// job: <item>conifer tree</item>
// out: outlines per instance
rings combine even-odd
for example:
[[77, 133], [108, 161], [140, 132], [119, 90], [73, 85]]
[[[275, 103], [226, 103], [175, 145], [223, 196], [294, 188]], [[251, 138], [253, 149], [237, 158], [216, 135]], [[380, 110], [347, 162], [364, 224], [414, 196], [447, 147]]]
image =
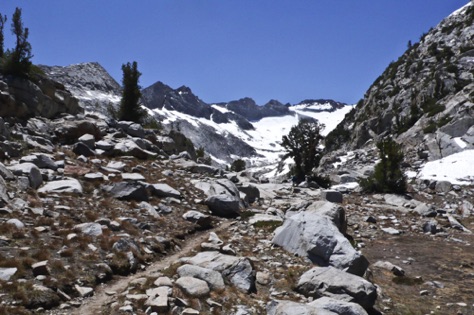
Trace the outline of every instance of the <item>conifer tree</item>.
[[119, 120], [126, 120], [135, 122], [139, 122], [144, 116], [144, 112], [141, 110], [139, 102], [141, 97], [139, 82], [139, 78], [141, 75], [137, 68], [137, 62], [135, 61], [131, 64], [130, 62], [122, 65], [123, 76], [122, 81], [122, 86], [123, 90], [122, 95], [119, 114]]
[[374, 173], [369, 177], [360, 181], [360, 185], [364, 191], [373, 192], [396, 193], [402, 193], [406, 192], [407, 186], [406, 177], [401, 168], [404, 156], [400, 145], [390, 138], [386, 138], [376, 144], [379, 150], [380, 162], [375, 166]]
[[295, 161], [295, 165], [292, 173], [300, 180], [304, 179], [305, 175], [310, 175], [313, 168], [319, 166], [319, 163], [322, 156], [322, 149], [319, 147], [323, 139], [321, 132], [324, 127], [324, 125], [313, 119], [301, 119], [297, 125], [292, 127], [288, 135], [282, 137], [282, 146], [287, 150], [289, 154]]
[[7, 20], [7, 16], [0, 13], [0, 58], [3, 58], [4, 56], [5, 51], [4, 44], [4, 27]]
[[[31, 45], [28, 41], [29, 29], [23, 26], [23, 23], [21, 19], [21, 8], [16, 8], [12, 19], [11, 30], [16, 40], [14, 49], [9, 49], [3, 52], [3, 56], [1, 64], [1, 69], [3, 73], [8, 74], [27, 76], [30, 71], [31, 65], [31, 59], [33, 56], [31, 53]], [[3, 24], [6, 21], [6, 17], [2, 17]], [[2, 34], [2, 41], [3, 39], [3, 32]]]

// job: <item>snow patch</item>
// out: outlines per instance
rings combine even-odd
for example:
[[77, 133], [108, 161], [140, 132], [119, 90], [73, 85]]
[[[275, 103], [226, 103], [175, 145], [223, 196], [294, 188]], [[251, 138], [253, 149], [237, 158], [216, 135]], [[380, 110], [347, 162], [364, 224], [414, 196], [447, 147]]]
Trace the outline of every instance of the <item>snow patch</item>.
[[453, 154], [439, 160], [427, 162], [423, 167], [418, 175], [419, 179], [440, 180], [445, 180], [449, 181], [453, 184], [462, 185], [470, 185], [474, 184], [474, 169], [473, 165], [474, 157], [474, 150], [467, 150]]

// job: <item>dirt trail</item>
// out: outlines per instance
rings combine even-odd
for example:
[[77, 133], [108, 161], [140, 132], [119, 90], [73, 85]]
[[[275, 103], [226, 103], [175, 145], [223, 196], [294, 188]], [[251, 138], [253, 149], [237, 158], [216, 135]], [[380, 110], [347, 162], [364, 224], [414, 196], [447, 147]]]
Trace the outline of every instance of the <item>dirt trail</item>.
[[[234, 221], [228, 221], [226, 222], [222, 222], [218, 227], [191, 235], [183, 244], [180, 251], [170, 256], [164, 258], [150, 265], [144, 270], [132, 275], [126, 277], [122, 277], [101, 286], [97, 286], [94, 291], [94, 296], [85, 300], [81, 306], [73, 311], [71, 314], [77, 315], [92, 314], [100, 314], [103, 307], [112, 304], [116, 299], [116, 295], [122, 293], [128, 286], [128, 285], [132, 280], [144, 277], [150, 277], [155, 275], [160, 271], [164, 269], [180, 258], [189, 255], [191, 251], [203, 242], [207, 240], [210, 232], [217, 232], [227, 229]], [[109, 295], [105, 292], [115, 292], [115, 294]]]

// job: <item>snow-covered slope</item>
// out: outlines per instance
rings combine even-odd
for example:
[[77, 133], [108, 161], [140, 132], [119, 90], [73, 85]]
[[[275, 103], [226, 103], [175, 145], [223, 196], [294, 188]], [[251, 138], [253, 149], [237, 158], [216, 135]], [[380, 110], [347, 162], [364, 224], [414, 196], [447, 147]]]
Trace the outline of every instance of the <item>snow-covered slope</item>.
[[[289, 107], [289, 114], [283, 116], [267, 117], [252, 122], [253, 129], [242, 129], [233, 119], [223, 123], [216, 122], [211, 115], [210, 119], [203, 117], [197, 117], [164, 107], [160, 109], [156, 108], [150, 111], [159, 118], [165, 127], [177, 129], [189, 136], [196, 147], [204, 147], [214, 160], [221, 164], [229, 164], [232, 160], [239, 159], [246, 161], [248, 166], [254, 167], [272, 165], [278, 163], [285, 152], [280, 143], [284, 135], [288, 134], [290, 130], [301, 118], [312, 117], [326, 126], [322, 134], [326, 134], [336, 127], [337, 125], [352, 108], [352, 106], [344, 106], [335, 109], [328, 104], [313, 103]], [[220, 138], [210, 140], [218, 147], [218, 151], [209, 150], [209, 138], [203, 134], [209, 131]], [[234, 150], [228, 148], [228, 144], [242, 142], [255, 151], [238, 149]], [[217, 111], [224, 114], [234, 114], [232, 111], [221, 105], [214, 104], [210, 106]], [[193, 136], [192, 130], [201, 136]]]

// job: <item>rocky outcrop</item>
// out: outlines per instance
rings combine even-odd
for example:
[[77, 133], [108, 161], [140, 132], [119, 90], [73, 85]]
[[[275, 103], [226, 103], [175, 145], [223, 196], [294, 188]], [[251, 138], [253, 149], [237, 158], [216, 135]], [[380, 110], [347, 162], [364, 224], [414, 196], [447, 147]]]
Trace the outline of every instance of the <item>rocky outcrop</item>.
[[330, 150], [338, 147], [359, 148], [365, 145], [367, 141], [373, 139], [377, 140], [389, 134], [396, 136], [399, 141], [404, 143], [404, 148], [410, 157], [422, 152], [430, 160], [437, 159], [464, 150], [474, 148], [472, 138], [474, 117], [472, 109], [474, 105], [472, 94], [474, 90], [473, 78], [474, 62], [474, 47], [472, 43], [471, 35], [474, 31], [474, 4], [471, 2], [448, 17], [422, 37], [419, 43], [410, 44], [406, 52], [396, 61], [391, 63], [380, 77], [376, 79], [357, 106], [328, 137], [327, 145]]
[[77, 114], [83, 111], [75, 97], [62, 85], [52, 80], [42, 76], [37, 76], [33, 79], [9, 75], [0, 75], [0, 117], [9, 117], [28, 118], [38, 116], [49, 118], [55, 117], [62, 113]]

